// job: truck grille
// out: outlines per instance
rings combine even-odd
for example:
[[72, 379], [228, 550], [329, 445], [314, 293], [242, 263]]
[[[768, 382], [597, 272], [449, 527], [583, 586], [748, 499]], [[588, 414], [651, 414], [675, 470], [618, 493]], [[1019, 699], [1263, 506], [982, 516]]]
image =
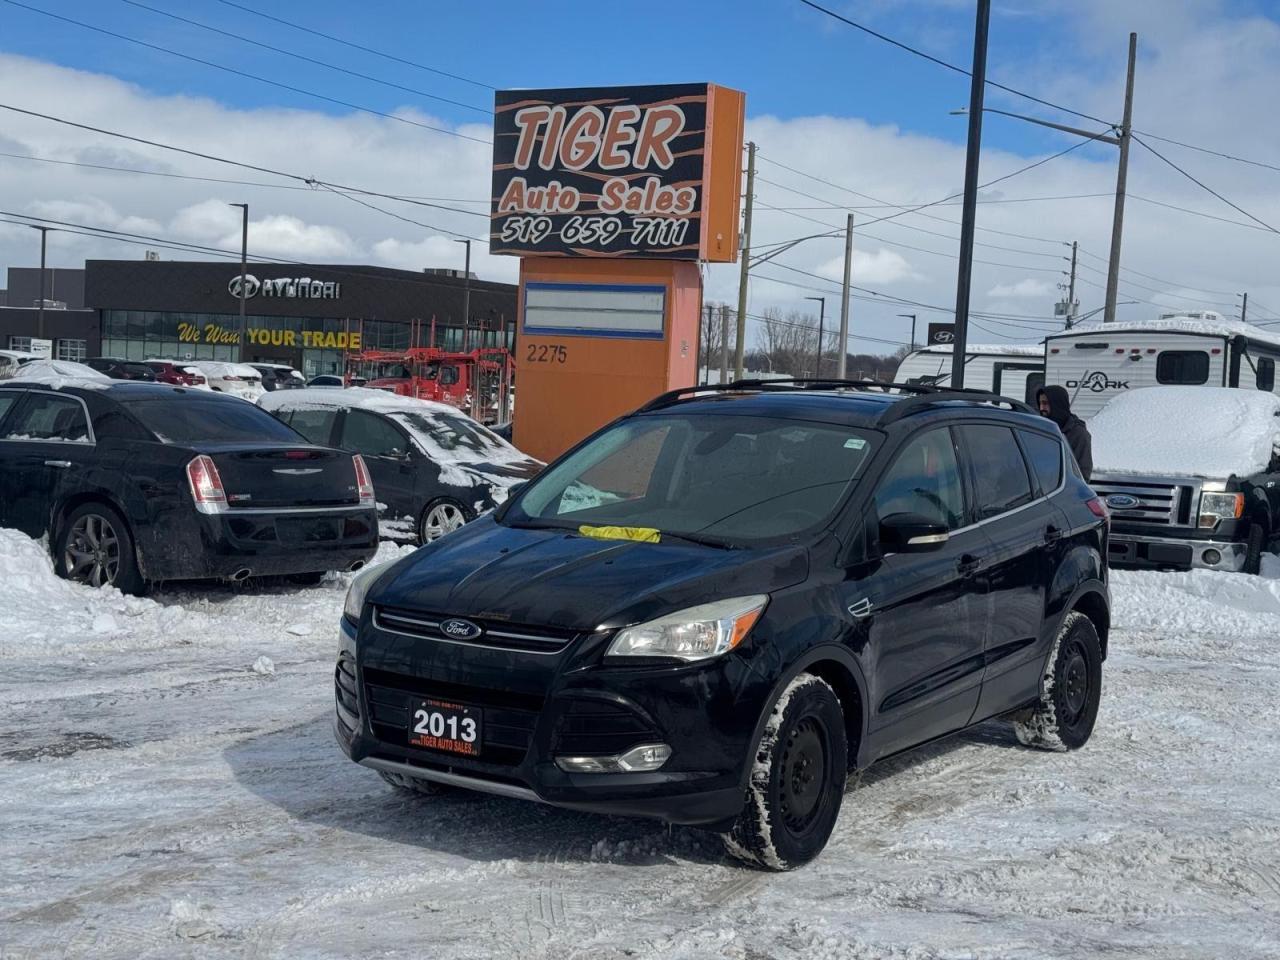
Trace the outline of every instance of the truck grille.
[[510, 624], [500, 621], [469, 618], [464, 619], [480, 629], [480, 633], [470, 638], [447, 636], [442, 632], [441, 624], [453, 618], [448, 616], [379, 606], [374, 609], [373, 622], [376, 628], [396, 633], [449, 643], [497, 648], [515, 651], [543, 654], [556, 654], [565, 649], [578, 635], [573, 631], [535, 626]]
[[[1186, 523], [1190, 500], [1188, 488], [1162, 483], [1146, 483], [1134, 481], [1112, 481], [1096, 479], [1090, 483], [1096, 493], [1106, 502], [1114, 520], [1119, 522], [1169, 526]], [[1137, 501], [1132, 505], [1125, 505], [1125, 497]]]

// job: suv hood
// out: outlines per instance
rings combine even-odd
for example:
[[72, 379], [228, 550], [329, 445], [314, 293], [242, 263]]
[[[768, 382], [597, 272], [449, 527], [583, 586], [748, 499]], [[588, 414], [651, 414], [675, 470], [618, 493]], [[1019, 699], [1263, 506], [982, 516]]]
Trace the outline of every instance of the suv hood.
[[487, 516], [416, 552], [375, 584], [368, 597], [372, 603], [442, 615], [506, 620], [516, 624], [558, 627], [579, 631], [637, 622], [685, 607], [727, 597], [769, 593], [802, 581], [808, 572], [807, 548], [793, 545], [747, 550], [729, 550], [672, 540], [657, 544], [598, 540], [564, 530], [503, 527]]

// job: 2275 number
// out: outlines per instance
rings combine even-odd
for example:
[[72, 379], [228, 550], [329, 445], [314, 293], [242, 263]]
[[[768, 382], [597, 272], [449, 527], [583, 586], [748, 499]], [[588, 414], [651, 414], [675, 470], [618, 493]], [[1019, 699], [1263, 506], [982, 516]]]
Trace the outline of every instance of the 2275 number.
[[528, 344], [527, 362], [564, 364], [567, 359], [567, 351], [565, 345], [549, 344]]

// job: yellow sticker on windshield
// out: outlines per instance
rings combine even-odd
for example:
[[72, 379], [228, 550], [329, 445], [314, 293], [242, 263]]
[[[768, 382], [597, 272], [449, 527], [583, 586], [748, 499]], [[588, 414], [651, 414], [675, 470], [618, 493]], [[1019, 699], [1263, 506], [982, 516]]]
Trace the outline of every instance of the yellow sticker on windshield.
[[579, 534], [588, 537], [610, 540], [626, 540], [640, 542], [658, 543], [661, 539], [661, 532], [655, 528], [614, 526], [595, 526], [583, 525], [579, 527]]

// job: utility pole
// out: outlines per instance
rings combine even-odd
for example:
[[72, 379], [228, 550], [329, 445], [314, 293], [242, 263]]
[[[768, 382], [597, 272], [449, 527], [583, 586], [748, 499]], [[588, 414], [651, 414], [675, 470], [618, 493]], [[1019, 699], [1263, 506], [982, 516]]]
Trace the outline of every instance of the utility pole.
[[1242, 323], [1247, 322], [1247, 314], [1248, 294], [1246, 291], [1243, 296], [1240, 319]]
[[1071, 265], [1068, 289], [1065, 329], [1072, 329], [1076, 304], [1074, 291], [1076, 279], [1078, 246], [1078, 241], [1072, 241], [1072, 248]]
[[911, 350], [914, 351], [916, 347], [916, 330], [917, 314], [904, 314], [896, 315], [901, 318], [910, 318], [912, 322], [911, 333]]
[[709, 384], [711, 365], [712, 343], [712, 305], [708, 302], [704, 307], [704, 316], [702, 326], [701, 346], [705, 351], [705, 375], [704, 382]]
[[231, 206], [242, 208], [242, 242], [240, 284], [239, 293], [239, 361], [244, 362], [246, 358], [247, 344], [246, 311], [247, 281], [247, 242], [249, 207], [248, 203], [232, 203]]
[[466, 248], [464, 274], [464, 289], [463, 322], [464, 334], [469, 325], [470, 313], [471, 273], [470, 269], [471, 249], [471, 239], [455, 239], [455, 242], [464, 243]]
[[748, 157], [742, 238], [740, 252], [740, 274], [738, 304], [736, 320], [737, 341], [735, 355], [735, 378], [740, 380], [743, 376], [744, 350], [746, 329], [749, 265], [754, 186], [756, 145], [752, 142], [747, 142]]
[[815, 366], [815, 377], [821, 378], [821, 367], [824, 343], [825, 297], [809, 296], [804, 299], [814, 300], [820, 302], [820, 315], [817, 354]]
[[1133, 98], [1136, 61], [1137, 33], [1131, 33], [1129, 37], [1128, 63], [1122, 124], [1119, 133], [1119, 158], [1111, 246], [1106, 288], [1104, 323], [1111, 323], [1115, 321], [1120, 262], [1129, 152], [1131, 143]]
[[951, 383], [954, 389], [964, 388], [964, 381], [969, 305], [971, 289], [976, 209], [986, 75], [987, 48], [990, 14], [990, 0], [977, 0], [971, 91], [968, 118], [968, 131], [957, 290]]
[[[720, 307], [721, 319], [721, 330], [722, 344], [719, 382], [722, 384], [728, 382], [729, 360], [729, 333], [730, 329], [728, 305], [722, 303]], [[741, 380], [741, 375], [737, 378]]]
[[41, 232], [40, 283], [37, 324], [37, 337], [45, 340], [45, 326], [44, 315], [46, 295], [46, 263], [47, 233], [50, 228], [41, 226], [33, 227]]
[[854, 215], [850, 212], [847, 217], [840, 329], [838, 362], [837, 363], [837, 379], [845, 379], [847, 371], [847, 349], [849, 329], [851, 268], [852, 264]]

